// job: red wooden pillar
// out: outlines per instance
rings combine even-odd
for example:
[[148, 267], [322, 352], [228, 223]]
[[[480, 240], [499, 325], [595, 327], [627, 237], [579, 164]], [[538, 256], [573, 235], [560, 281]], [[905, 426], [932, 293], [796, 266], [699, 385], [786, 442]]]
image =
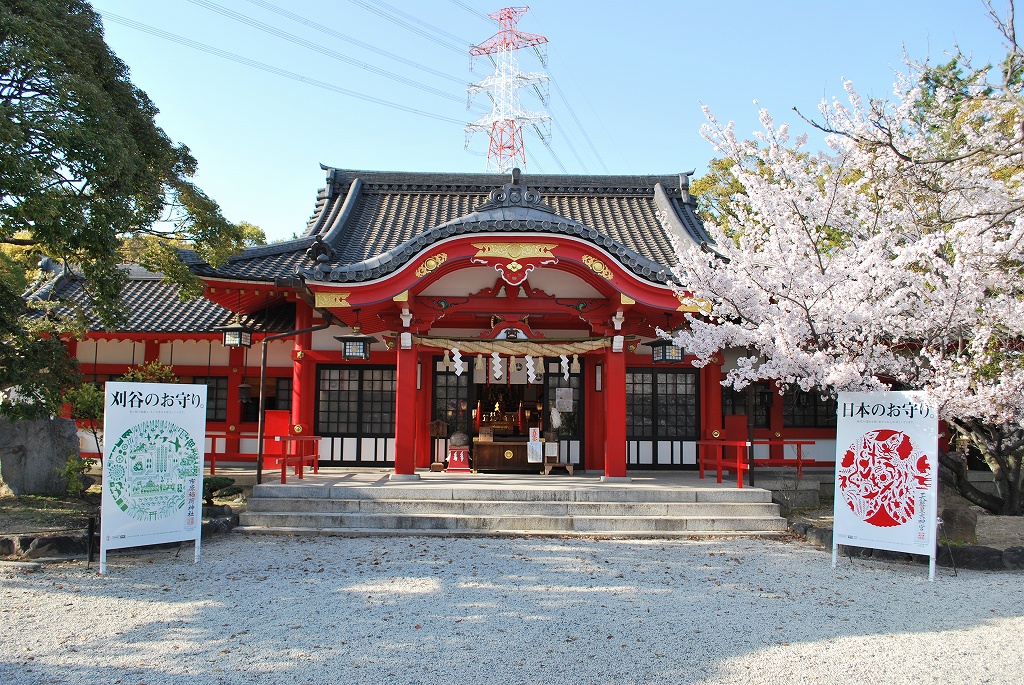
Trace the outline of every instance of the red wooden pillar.
[[395, 471], [390, 478], [398, 480], [419, 478], [415, 472], [417, 403], [416, 374], [417, 352], [411, 344], [406, 350], [400, 343], [397, 353], [395, 437]]
[[160, 341], [146, 340], [144, 344], [144, 355], [143, 364], [148, 364], [154, 361], [159, 361], [160, 357], [160, 350], [161, 346]]
[[228, 431], [233, 433], [237, 431], [241, 420], [242, 405], [239, 400], [238, 387], [243, 381], [245, 372], [245, 350], [241, 347], [234, 347], [229, 349], [228, 386], [228, 398], [226, 410], [226, 421], [228, 425]]
[[721, 384], [722, 378], [723, 359], [720, 352], [713, 358], [712, 362], [704, 366], [700, 371], [700, 384], [702, 391], [701, 403], [702, 411], [702, 426], [701, 435], [702, 439], [710, 439], [713, 430], [723, 430], [722, 397], [722, 388]]
[[432, 358], [417, 351], [416, 374], [417, 382], [420, 386], [418, 390], [415, 454], [415, 463], [417, 468], [428, 468], [433, 460], [433, 441], [429, 436], [429, 424], [432, 419], [430, 414], [432, 401], [432, 383], [433, 373], [431, 368]]
[[[312, 366], [308, 360], [307, 353], [312, 344], [312, 333], [304, 333], [295, 336], [293, 343], [292, 358], [293, 362], [291, 422], [293, 426], [303, 426], [303, 430], [312, 431], [313, 401], [315, 390], [312, 386]], [[296, 313], [295, 330], [301, 330], [312, 326], [312, 309], [304, 303], [296, 301]]]
[[[587, 470], [603, 470], [605, 453], [605, 380], [607, 371], [604, 353], [591, 353], [587, 358], [587, 397], [595, 399], [587, 401], [586, 408], [583, 467]], [[600, 391], [598, 391], [598, 374], [600, 374]]]
[[604, 379], [605, 435], [604, 474], [603, 479], [626, 479], [626, 376], [624, 352], [614, 352], [609, 347], [605, 357]]

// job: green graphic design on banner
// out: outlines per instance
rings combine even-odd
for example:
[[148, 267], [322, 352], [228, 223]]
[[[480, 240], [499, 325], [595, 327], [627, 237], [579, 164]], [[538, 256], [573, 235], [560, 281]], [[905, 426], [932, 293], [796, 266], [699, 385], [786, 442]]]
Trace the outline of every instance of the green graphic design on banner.
[[[185, 429], [169, 421], [156, 419], [139, 423], [125, 431], [111, 449], [107, 467], [109, 492], [117, 506], [131, 518], [142, 522], [162, 520], [174, 515], [185, 507], [189, 488], [188, 478], [197, 478], [200, 473], [200, 449]], [[186, 523], [186, 530], [195, 525], [194, 513]]]

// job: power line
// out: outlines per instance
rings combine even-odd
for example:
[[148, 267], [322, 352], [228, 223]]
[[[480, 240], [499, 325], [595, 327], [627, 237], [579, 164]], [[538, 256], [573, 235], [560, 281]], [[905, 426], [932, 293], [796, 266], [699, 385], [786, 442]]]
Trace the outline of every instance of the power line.
[[[428, 32], [418, 28], [403, 20], [397, 17], [392, 16], [383, 10], [372, 7], [369, 3], [358, 0], [349, 0], [354, 4], [378, 16], [439, 45], [447, 49], [458, 53], [462, 55], [466, 55], [466, 47], [456, 46]], [[442, 33], [442, 31], [436, 27], [430, 27], [434, 33]], [[417, 23], [425, 24], [425, 22], [421, 22], [417, 19]]]
[[453, 94], [426, 85], [353, 58], [258, 21], [247, 16], [226, 8], [208, 0], [187, 0], [193, 4], [200, 6], [244, 24], [319, 53], [323, 54], [356, 67], [437, 96], [461, 103], [464, 99]]
[[469, 43], [460, 37], [450, 33], [439, 27], [433, 25], [401, 10], [381, 0], [369, 0], [385, 10], [409, 20], [417, 24], [464, 45], [469, 45]]
[[104, 10], [96, 10], [105, 19], [212, 55], [286, 78], [365, 101], [452, 124], [463, 126], [463, 121], [413, 108], [361, 93], [279, 68], [176, 35]]
[[598, 162], [606, 174], [610, 173], [608, 169], [587, 132], [586, 128], [583, 126], [557, 82], [552, 79], [554, 86], [562, 101], [576, 125]]
[[[610, 172], [608, 169], [585, 128], [580, 121], [571, 105], [570, 101], [566, 97], [555, 79], [551, 77], [551, 81], [555, 86], [556, 92], [565, 106], [592, 152], [606, 174]], [[595, 115], [607, 134], [607, 129], [595, 111]], [[539, 19], [535, 11], [534, 17], [538, 24], [540, 24]], [[612, 142], [613, 146], [615, 145], [614, 138], [609, 135], [609, 138]], [[570, 72], [569, 77], [575, 82]], [[584, 93], [584, 100], [586, 103], [586, 97]], [[552, 47], [553, 52], [558, 53]], [[545, 64], [545, 71], [547, 71], [547, 67]], [[548, 72], [549, 77], [552, 76]], [[593, 110], [592, 105], [590, 110]], [[622, 156], [620, 151], [620, 156]]]
[[246, 0], [253, 4], [317, 31], [346, 42], [366, 50], [428, 73], [432, 74], [464, 86], [466, 82], [466, 78], [459, 78], [431, 68], [413, 60], [408, 59], [352, 37], [319, 23], [288, 11], [265, 0]]
[[577, 152], [574, 146], [569, 142], [569, 138], [565, 130], [562, 128], [557, 119], [552, 118], [556, 129], [561, 135], [563, 140], [565, 140], [568, 146], [570, 151], [578, 162], [584, 173], [589, 173], [587, 166]]
[[461, 0], [451, 0], [452, 3], [479, 18], [492, 25], [495, 23], [489, 15], [474, 8]]
[[567, 171], [554, 151], [551, 146], [550, 141], [547, 136], [546, 137], [538, 125], [534, 124], [532, 127], [535, 133], [548, 150], [555, 162], [561, 170], [564, 175]]

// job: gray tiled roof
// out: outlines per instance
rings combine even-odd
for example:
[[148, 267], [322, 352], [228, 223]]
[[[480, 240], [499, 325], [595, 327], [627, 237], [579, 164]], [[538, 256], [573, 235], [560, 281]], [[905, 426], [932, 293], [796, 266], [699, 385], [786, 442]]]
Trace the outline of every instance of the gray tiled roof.
[[[121, 296], [128, 320], [116, 330], [131, 333], [211, 333], [216, 327], [232, 322], [234, 317], [232, 312], [204, 298], [182, 301], [179, 296], [179, 287], [164, 281], [162, 274], [148, 271], [136, 265], [124, 265], [124, 269], [128, 272], [128, 279]], [[65, 271], [57, 275], [55, 279], [28, 297], [36, 299], [63, 300], [82, 308], [87, 317], [89, 330], [96, 332], [105, 330], [91, 310], [91, 298], [84, 288], [84, 281], [79, 274]], [[294, 305], [282, 305], [265, 313], [261, 312], [250, 318], [243, 317], [243, 322], [258, 331], [288, 331], [294, 326]], [[72, 306], [57, 309], [57, 314], [71, 315]]]
[[[510, 184], [508, 175], [381, 172], [328, 169], [327, 186], [318, 193], [316, 209], [301, 239], [246, 250], [216, 270], [186, 251], [181, 255], [197, 275], [269, 281], [299, 274], [318, 280], [365, 280], [381, 276], [398, 267], [430, 243], [456, 233], [483, 233], [524, 230], [564, 233], [581, 237], [607, 249], [638, 275], [655, 282], [669, 279], [668, 268], [676, 264], [670, 231], [683, 240], [711, 243], [696, 215], [682, 176], [608, 176], [522, 175], [519, 187], [536, 191], [540, 198], [523, 217], [523, 227], [511, 228], [500, 220], [512, 217], [507, 207], [501, 212], [483, 212], [495, 193]], [[531, 219], [531, 229], [524, 226]]]

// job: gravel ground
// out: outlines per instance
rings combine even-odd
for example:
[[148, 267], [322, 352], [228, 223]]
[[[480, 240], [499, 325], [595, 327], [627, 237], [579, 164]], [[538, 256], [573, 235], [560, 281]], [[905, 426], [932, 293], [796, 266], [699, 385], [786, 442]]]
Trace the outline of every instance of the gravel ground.
[[1019, 638], [1024, 632], [1021, 574], [939, 570], [936, 582], [928, 583], [926, 566], [844, 559], [832, 570], [830, 551], [787, 540], [739, 539], [652, 541], [526, 538], [351, 538], [228, 535], [206, 541], [201, 562], [193, 566], [191, 549], [111, 553], [105, 577], [80, 562], [51, 563], [34, 570], [0, 565], [0, 683], [168, 683], [616, 683], [1021, 683], [1024, 664]]

